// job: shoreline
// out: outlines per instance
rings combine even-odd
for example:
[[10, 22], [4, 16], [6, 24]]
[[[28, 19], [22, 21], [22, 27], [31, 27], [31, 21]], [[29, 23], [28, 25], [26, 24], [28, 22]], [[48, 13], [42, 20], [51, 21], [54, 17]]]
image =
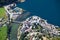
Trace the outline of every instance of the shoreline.
[[[28, 23], [33, 24], [34, 23], [38, 24], [38, 22], [40, 26], [41, 25], [44, 29], [49, 30], [51, 30], [52, 33], [55, 34], [60, 35], [60, 34], [58, 34], [58, 30], [55, 28], [60, 26], [55, 26], [51, 24], [50, 24], [45, 20], [37, 16], [34, 16], [27, 18], [26, 21], [23, 22], [23, 23], [24, 25], [23, 24], [22, 29], [20, 29], [25, 31], [21, 31], [21, 32], [28, 31], [28, 30], [24, 30], [24, 29], [26, 26], [24, 26], [26, 23], [28, 25]], [[29, 27], [29, 26], [26, 27], [30, 28]], [[35, 19], [36, 19], [36, 20], [35, 21]]]

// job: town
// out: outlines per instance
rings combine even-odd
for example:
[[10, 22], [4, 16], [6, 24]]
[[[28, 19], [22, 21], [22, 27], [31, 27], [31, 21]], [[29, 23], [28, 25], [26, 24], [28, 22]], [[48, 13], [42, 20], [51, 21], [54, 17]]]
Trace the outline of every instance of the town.
[[[0, 40], [60, 40], [60, 27], [52, 24], [46, 21], [49, 21], [47, 20], [46, 20], [36, 15], [30, 16], [31, 13], [24, 9], [17, 6], [17, 5], [14, 1], [13, 3], [6, 5], [5, 5], [2, 7], [0, 7]], [[24, 0], [18, 0], [17, 4], [18, 3], [21, 2], [19, 3], [23, 3], [26, 1]]]

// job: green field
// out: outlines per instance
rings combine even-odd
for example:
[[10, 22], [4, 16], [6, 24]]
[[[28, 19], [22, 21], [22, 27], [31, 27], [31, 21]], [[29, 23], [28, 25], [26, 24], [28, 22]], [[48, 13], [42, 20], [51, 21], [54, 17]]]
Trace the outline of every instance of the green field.
[[55, 37], [53, 38], [51, 39], [53, 40], [60, 40], [60, 37]]
[[0, 40], [6, 40], [7, 34], [7, 26], [2, 26], [4, 27], [0, 27]]
[[0, 7], [0, 18], [4, 17], [6, 20], [7, 17], [6, 16], [4, 7]]

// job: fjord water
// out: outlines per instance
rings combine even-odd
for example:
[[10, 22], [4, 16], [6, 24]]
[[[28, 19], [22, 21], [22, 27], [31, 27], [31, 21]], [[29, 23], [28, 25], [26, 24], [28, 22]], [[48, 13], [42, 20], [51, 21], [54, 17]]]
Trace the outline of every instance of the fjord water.
[[31, 12], [31, 16], [34, 15], [36, 15], [42, 18], [47, 20], [48, 22], [49, 23], [60, 26], [60, 0], [27, 0], [23, 3], [17, 3], [17, 6], [26, 10], [30, 12]]

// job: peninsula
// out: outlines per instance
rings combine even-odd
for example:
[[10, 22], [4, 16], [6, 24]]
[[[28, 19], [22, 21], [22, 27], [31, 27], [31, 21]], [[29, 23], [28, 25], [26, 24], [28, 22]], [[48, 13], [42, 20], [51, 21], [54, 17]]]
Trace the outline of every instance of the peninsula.
[[[17, 6], [18, 4], [17, 3], [20, 3], [18, 2], [23, 3], [27, 0], [18, 0], [18, 1], [11, 3], [7, 5], [5, 5], [1, 7], [0, 8], [0, 40], [60, 40], [60, 27], [47, 22], [48, 21], [50, 20], [46, 20], [40, 17], [41, 16], [34, 15], [30, 16], [31, 12], [27, 12], [29, 11]], [[19, 4], [19, 5], [20, 5], [21, 4]]]

